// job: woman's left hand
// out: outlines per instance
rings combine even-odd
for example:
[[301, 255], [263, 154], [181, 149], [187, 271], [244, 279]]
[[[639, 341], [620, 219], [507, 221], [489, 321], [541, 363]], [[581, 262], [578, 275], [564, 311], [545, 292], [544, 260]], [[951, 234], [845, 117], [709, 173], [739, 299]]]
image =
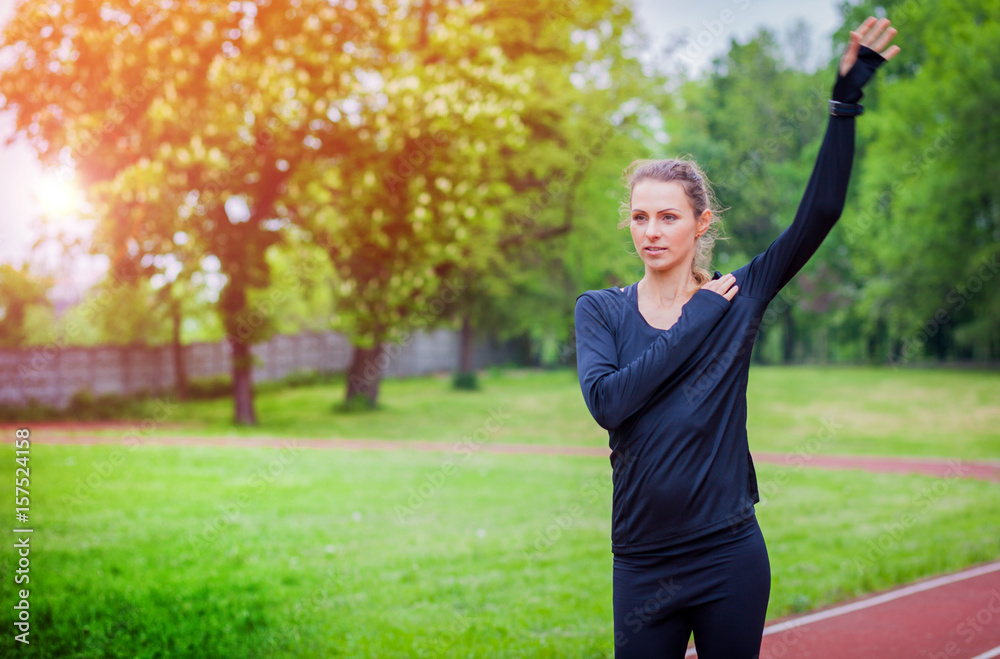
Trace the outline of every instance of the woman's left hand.
[[896, 29], [890, 26], [890, 21], [886, 18], [878, 19], [870, 16], [855, 30], [850, 32], [850, 41], [841, 59], [839, 66], [839, 72], [841, 76], [845, 76], [857, 60], [859, 48], [862, 44], [878, 53], [887, 61], [893, 58], [901, 49], [897, 44], [886, 48], [897, 33]]
[[700, 287], [701, 289], [710, 290], [724, 297], [727, 301], [731, 301], [737, 293], [739, 288], [736, 284], [736, 278], [731, 272], [718, 279], [708, 281]]

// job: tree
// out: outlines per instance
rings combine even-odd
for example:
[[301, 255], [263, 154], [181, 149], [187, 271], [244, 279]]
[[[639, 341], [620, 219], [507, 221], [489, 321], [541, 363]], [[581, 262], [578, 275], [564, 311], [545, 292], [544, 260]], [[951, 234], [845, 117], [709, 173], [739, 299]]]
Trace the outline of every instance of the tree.
[[[112, 0], [96, 8], [67, 0], [40, 6], [23, 4], [6, 32], [10, 70], [0, 83], [5, 106], [17, 111], [17, 127], [46, 164], [76, 167], [99, 221], [94, 249], [109, 255], [115, 279], [149, 279], [178, 262], [192, 281], [205, 257], [215, 259], [226, 282], [216, 306], [233, 352], [235, 420], [253, 424], [251, 345], [275, 331], [274, 307], [264, 295], [272, 276], [265, 252], [280, 245], [297, 225], [327, 252], [336, 271], [334, 324], [358, 344], [346, 395], [374, 402], [386, 345], [396, 346], [414, 331], [444, 321], [461, 307], [458, 295], [510, 261], [498, 244], [516, 245], [521, 234], [541, 239], [568, 231], [567, 214], [526, 216], [513, 197], [547, 189], [556, 173], [572, 172], [579, 148], [600, 133], [595, 117], [606, 117], [625, 99], [629, 76], [617, 44], [631, 18], [624, 4], [610, 0], [473, 3], [445, 0], [331, 5], [323, 1], [204, 4], [190, 0], [171, 7]], [[581, 185], [575, 173], [565, 184], [568, 191]], [[592, 92], [610, 90], [596, 104]]]
[[[993, 110], [1000, 101], [1000, 87], [996, 73], [1000, 65], [1000, 4], [995, 0], [945, 1], [932, 7], [906, 2], [883, 3], [887, 15], [900, 30], [901, 56], [864, 100], [874, 111], [860, 122], [859, 139], [870, 142], [857, 183], [861, 190], [849, 228], [855, 266], [860, 275], [859, 314], [867, 319], [866, 329], [872, 336], [885, 335], [876, 344], [883, 358], [897, 365], [925, 357], [1000, 359], [1000, 288], [994, 284], [1000, 273], [1000, 198], [996, 185], [1000, 173], [1000, 119]], [[868, 2], [854, 9], [849, 21], [875, 9]]]
[[[350, 154], [318, 163], [315, 171], [301, 169], [291, 184], [313, 196], [314, 207], [302, 210], [303, 224], [328, 248], [341, 280], [336, 295], [337, 322], [358, 345], [349, 373], [347, 400], [376, 401], [382, 368], [411, 333], [460, 314], [468, 340], [471, 308], [484, 296], [502, 294], [494, 276], [488, 285], [484, 273], [508, 273], [505, 251], [500, 248], [505, 236], [520, 232], [566, 231], [568, 227], [534, 226], [513, 214], [514, 204], [529, 191], [543, 189], [557, 172], [570, 170], [574, 153], [593, 130], [593, 120], [610, 105], [601, 98], [589, 112], [581, 84], [574, 82], [574, 69], [609, 68], [606, 59], [630, 16], [621, 5], [604, 0], [574, 3], [572, 10], [554, 0], [528, 4], [506, 1], [486, 4], [428, 0], [417, 5], [400, 5], [371, 28], [359, 50], [366, 58], [355, 74], [368, 82], [368, 90], [342, 100], [336, 111], [356, 125], [359, 142]], [[598, 52], [577, 39], [588, 30], [600, 32]], [[463, 368], [468, 369], [469, 343], [465, 343]], [[584, 83], [597, 73], [578, 74]]]
[[51, 281], [34, 276], [26, 264], [16, 268], [9, 264], [0, 264], [0, 347], [20, 347], [26, 345], [29, 335], [29, 316], [32, 306], [50, 310], [51, 305], [45, 293], [53, 285]]
[[[562, 360], [575, 298], [586, 275], [601, 268], [592, 257], [580, 262], [576, 255], [621, 254], [611, 243], [594, 241], [591, 229], [604, 223], [614, 230], [618, 204], [597, 191], [598, 204], [594, 206], [594, 187], [603, 192], [617, 180], [625, 163], [650, 136], [641, 116], [669, 107], [661, 75], [644, 72], [634, 56], [645, 44], [632, 24], [632, 13], [624, 3], [598, 2], [568, 4], [516, 5], [499, 36], [503, 50], [517, 65], [534, 71], [535, 93], [528, 97], [522, 117], [530, 148], [505, 155], [507, 181], [512, 194], [496, 201], [504, 217], [492, 239], [495, 245], [490, 257], [473, 260], [457, 275], [463, 283], [457, 307], [463, 321], [463, 347], [458, 372], [470, 373], [472, 327], [489, 327], [491, 332], [511, 336], [523, 335], [545, 347], [544, 361]], [[548, 21], [543, 12], [566, 12]]]
[[166, 268], [163, 258], [177, 251], [180, 234], [218, 262], [226, 283], [216, 303], [232, 350], [235, 421], [253, 424], [251, 343], [266, 338], [271, 327], [266, 310], [250, 306], [251, 291], [267, 286], [270, 276], [263, 253], [281, 240], [280, 230], [294, 213], [296, 200], [289, 196], [287, 182], [300, 165], [350, 151], [352, 128], [332, 117], [327, 107], [359, 82], [350, 80], [352, 40], [376, 19], [377, 8], [369, 4], [350, 10], [323, 2], [242, 2], [221, 4], [185, 1], [171, 7], [117, 0], [96, 5], [67, 1], [46, 4], [22, 3], [5, 30], [6, 54], [13, 62], [0, 82], [4, 108], [15, 109], [17, 130], [35, 149], [44, 165], [72, 165], [85, 186], [99, 222], [94, 249], [109, 256], [114, 278], [148, 278]]

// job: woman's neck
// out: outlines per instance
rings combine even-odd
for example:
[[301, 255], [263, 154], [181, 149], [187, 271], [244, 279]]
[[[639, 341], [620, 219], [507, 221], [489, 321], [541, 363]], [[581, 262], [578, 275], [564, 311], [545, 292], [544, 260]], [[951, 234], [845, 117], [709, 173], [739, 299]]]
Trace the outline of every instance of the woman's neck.
[[638, 284], [637, 289], [645, 297], [659, 306], [666, 308], [678, 303], [686, 302], [698, 288], [698, 284], [690, 267], [666, 270], [651, 270], [647, 268], [644, 276]]

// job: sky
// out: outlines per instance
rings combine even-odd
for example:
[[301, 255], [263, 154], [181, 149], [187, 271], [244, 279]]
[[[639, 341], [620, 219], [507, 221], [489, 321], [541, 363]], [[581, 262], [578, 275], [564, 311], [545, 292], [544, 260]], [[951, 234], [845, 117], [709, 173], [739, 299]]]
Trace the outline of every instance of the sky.
[[[839, 25], [838, 0], [703, 0], [679, 2], [672, 0], [633, 0], [636, 18], [652, 42], [650, 50], [641, 57], [667, 70], [684, 68], [694, 75], [707, 69], [713, 57], [725, 52], [731, 40], [746, 41], [761, 27], [768, 27], [783, 36], [798, 19], [809, 24], [814, 58], [806, 66], [816, 66], [829, 56], [830, 37]], [[13, 131], [13, 115], [0, 112], [0, 200], [0, 263], [19, 264], [25, 260], [31, 244], [38, 235], [40, 223], [39, 189], [46, 180], [51, 185], [53, 174], [46, 176], [30, 148], [20, 141], [8, 146], [4, 141]], [[51, 251], [43, 258], [54, 271], [61, 271], [58, 297], [71, 294], [70, 290], [89, 285], [99, 277], [102, 267], [102, 259], [68, 265], [59, 262], [59, 252]], [[4, 25], [14, 10], [15, 0], [0, 0], [0, 25]], [[74, 226], [73, 220], [67, 220], [66, 226]], [[671, 55], [665, 54], [672, 45]]]
[[633, 0], [634, 11], [642, 28], [655, 42], [661, 51], [672, 44], [676, 47], [672, 58], [693, 73], [701, 72], [710, 65], [712, 58], [725, 52], [733, 38], [742, 43], [750, 39], [761, 27], [767, 27], [783, 35], [796, 21], [801, 20], [809, 25], [814, 58], [805, 64], [813, 67], [824, 63], [830, 54], [830, 38], [840, 24], [839, 0], [700, 0], [679, 2], [675, 0]]

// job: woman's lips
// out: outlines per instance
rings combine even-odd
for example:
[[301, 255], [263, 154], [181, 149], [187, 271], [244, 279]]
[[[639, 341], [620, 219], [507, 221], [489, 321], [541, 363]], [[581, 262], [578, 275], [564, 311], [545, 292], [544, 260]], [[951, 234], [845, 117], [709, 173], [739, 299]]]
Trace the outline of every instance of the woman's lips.
[[660, 254], [666, 251], [668, 249], [665, 247], [656, 247], [648, 246], [644, 248], [648, 253], [653, 254]]

